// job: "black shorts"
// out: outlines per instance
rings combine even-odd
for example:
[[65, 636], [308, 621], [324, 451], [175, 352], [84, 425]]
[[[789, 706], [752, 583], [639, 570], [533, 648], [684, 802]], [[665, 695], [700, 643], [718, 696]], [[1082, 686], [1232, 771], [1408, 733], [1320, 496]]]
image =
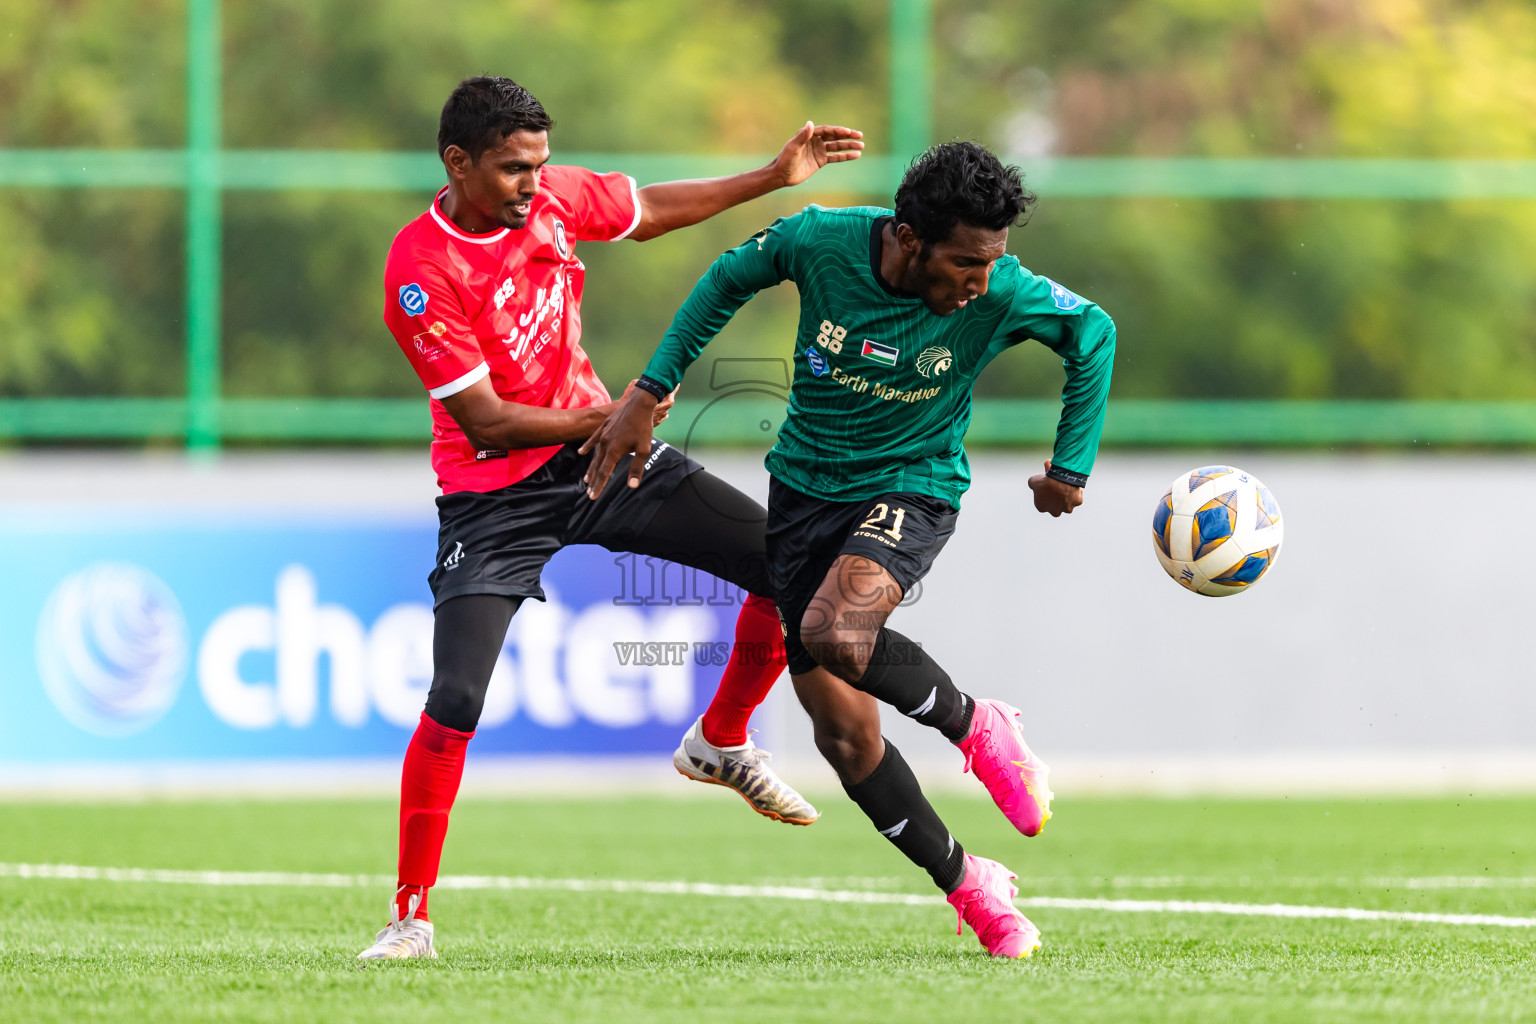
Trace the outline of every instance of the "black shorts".
[[864, 555], [888, 571], [906, 594], [924, 577], [954, 531], [959, 512], [944, 499], [908, 492], [890, 493], [855, 502], [834, 502], [808, 496], [774, 478], [770, 484], [766, 544], [770, 582], [783, 624], [790, 672], [804, 674], [817, 664], [800, 641], [801, 619], [836, 559], [843, 554]]
[[[436, 565], [428, 578], [436, 607], [451, 598], [477, 594], [544, 599], [540, 578], [545, 565], [563, 546], [592, 543], [617, 551], [642, 551], [636, 543], [668, 498], [701, 466], [665, 442], [653, 441], [647, 468], [638, 489], [626, 486], [631, 459], [621, 458], [599, 500], [588, 499], [583, 478], [592, 456], [577, 454], [578, 443], [567, 444], [530, 476], [510, 486], [489, 492], [462, 491], [439, 496], [439, 546]], [[663, 557], [677, 558], [677, 551], [662, 551]]]

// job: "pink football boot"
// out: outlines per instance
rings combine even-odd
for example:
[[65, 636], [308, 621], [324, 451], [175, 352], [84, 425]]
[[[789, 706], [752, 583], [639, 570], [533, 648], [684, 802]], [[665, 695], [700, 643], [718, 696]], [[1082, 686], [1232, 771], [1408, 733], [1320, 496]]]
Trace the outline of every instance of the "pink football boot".
[[1022, 713], [1008, 704], [990, 699], [975, 699], [971, 730], [957, 745], [965, 756], [964, 772], [973, 770], [1006, 818], [1025, 836], [1036, 836], [1050, 819], [1050, 802], [1053, 795], [1048, 785], [1049, 768], [1026, 745], [1017, 719]]
[[[1027, 958], [1041, 946], [1039, 931], [1012, 903], [1018, 888], [1011, 883], [1017, 876], [999, 862], [966, 854], [966, 871], [961, 886], [946, 899], [957, 910], [960, 921], [971, 926], [984, 948], [994, 957]], [[957, 934], [963, 933], [963, 925], [957, 923]]]

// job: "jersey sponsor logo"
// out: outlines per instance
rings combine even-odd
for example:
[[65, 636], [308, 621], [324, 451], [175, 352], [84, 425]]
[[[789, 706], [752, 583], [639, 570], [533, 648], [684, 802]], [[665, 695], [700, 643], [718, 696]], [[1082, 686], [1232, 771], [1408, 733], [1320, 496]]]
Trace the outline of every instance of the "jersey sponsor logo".
[[[565, 300], [565, 274], [561, 272], [555, 276], [550, 288], [540, 287], [534, 297], [532, 305], [518, 317], [517, 326], [503, 341], [511, 350], [512, 358], [526, 369], [531, 361], [561, 329]], [[546, 319], [550, 321], [548, 329], [544, 327]]]
[[925, 378], [937, 377], [946, 371], [952, 366], [953, 356], [949, 349], [939, 346], [932, 346], [922, 351], [916, 359], [915, 366], [919, 374]]
[[834, 366], [831, 370], [832, 380], [857, 394], [870, 394], [884, 401], [900, 401], [908, 403], [930, 400], [945, 391], [943, 385], [901, 390], [856, 374], [849, 374]]
[[413, 337], [413, 344], [419, 355], [427, 362], [432, 362], [450, 353], [449, 345], [442, 338], [447, 330], [446, 325], [441, 321], [434, 321], [427, 330]]
[[825, 320], [821, 323], [819, 333], [816, 339], [817, 344], [834, 354], [841, 354], [843, 342], [847, 335], [847, 331], [844, 327], [832, 324], [829, 320]]
[[894, 366], [899, 362], [900, 352], [896, 347], [883, 344], [864, 338], [860, 355], [887, 366]]
[[509, 457], [509, 452], [506, 450], [477, 450], [475, 454], [475, 459], [477, 462], [490, 460], [505, 459]]
[[1052, 298], [1056, 307], [1064, 311], [1069, 311], [1076, 308], [1082, 304], [1083, 300], [1072, 292], [1059, 284], [1047, 278], [1045, 280], [1050, 284]]
[[401, 307], [408, 315], [415, 316], [423, 314], [428, 302], [428, 296], [419, 284], [411, 283], [400, 288], [398, 294], [398, 300]]
[[515, 294], [516, 290], [514, 282], [512, 278], [506, 278], [498, 288], [493, 297], [493, 302], [496, 309], [500, 310], [511, 297]]
[[874, 396], [886, 401], [899, 401], [909, 403], [929, 400], [942, 393], [943, 387], [939, 386], [901, 390], [876, 382], [870, 390]]
[[565, 226], [561, 220], [557, 219], [554, 222], [554, 242], [557, 252], [562, 259], [569, 259], [570, 253]]
[[514, 331], [504, 342], [511, 347], [511, 355], [514, 360], [522, 361], [522, 357], [527, 350], [533, 336], [532, 331], [521, 333]]
[[813, 348], [807, 348], [805, 353], [808, 364], [814, 376], [820, 377], [826, 374], [830, 368], [829, 361]]

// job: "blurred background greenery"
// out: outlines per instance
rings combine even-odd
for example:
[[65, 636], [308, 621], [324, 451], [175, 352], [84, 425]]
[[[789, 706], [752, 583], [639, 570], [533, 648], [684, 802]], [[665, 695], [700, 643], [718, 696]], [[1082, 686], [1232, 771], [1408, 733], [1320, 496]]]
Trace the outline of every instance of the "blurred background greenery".
[[[1536, 159], [1536, 7], [1518, 0], [932, 0], [933, 139], [978, 139], [1041, 178], [1060, 157], [1395, 158]], [[1536, 198], [1323, 199], [1079, 196], [1045, 187], [1035, 218], [1009, 240], [1022, 262], [1102, 304], [1120, 324], [1116, 398], [1536, 400]], [[555, 118], [554, 154], [722, 154], [769, 155], [807, 118], [863, 128], [871, 153], [892, 153], [890, 5], [872, 0], [560, 0], [270, 0], [222, 4], [222, 143], [234, 165], [244, 150], [432, 151], [439, 105], [461, 76], [509, 74], [537, 94]], [[185, 194], [177, 189], [0, 187], [0, 398], [186, 394]], [[382, 262], [395, 231], [426, 207], [430, 189], [389, 191], [253, 190], [223, 193], [222, 391], [227, 397], [416, 397], [421, 388], [380, 321]], [[0, 149], [181, 149], [187, 140], [187, 0], [0, 0]], [[586, 245], [585, 344], [610, 388], [634, 376], [696, 278], [720, 251], [803, 204], [889, 203], [834, 166], [809, 184], [647, 244]], [[796, 296], [786, 287], [752, 302], [712, 350], [723, 355], [786, 355], [792, 343]], [[982, 395], [1043, 398], [1059, 391], [1061, 372], [1041, 348], [996, 361], [980, 385]]]

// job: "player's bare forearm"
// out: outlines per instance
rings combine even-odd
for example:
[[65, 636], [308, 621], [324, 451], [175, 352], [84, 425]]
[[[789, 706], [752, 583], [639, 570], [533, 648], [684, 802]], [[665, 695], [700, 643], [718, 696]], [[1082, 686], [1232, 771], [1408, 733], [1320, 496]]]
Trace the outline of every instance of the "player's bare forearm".
[[593, 456], [584, 479], [589, 497], [595, 500], [602, 492], [619, 460], [633, 452], [628, 481], [629, 487], [637, 487], [643, 475], [645, 462], [650, 450], [658, 402], [654, 395], [639, 389], [633, 389], [627, 392], [604, 422], [598, 425], [580, 448], [581, 453], [592, 452]]
[[472, 429], [461, 423], [470, 442], [480, 449], [507, 450], [542, 447], [582, 440], [589, 436], [615, 407], [614, 403], [578, 409], [547, 409], [506, 402], [504, 415]]
[[462, 391], [441, 400], [444, 407], [456, 421], [472, 445], [481, 450], [510, 450], [542, 447], [585, 439], [602, 424], [616, 403], [584, 408], [556, 409], [532, 406], [506, 401], [496, 394], [487, 378]]
[[827, 164], [858, 159], [863, 146], [861, 131], [840, 126], [818, 126], [808, 121], [786, 144], [774, 161], [763, 167], [728, 177], [667, 182], [646, 186], [638, 191], [642, 220], [628, 237], [641, 241], [702, 221], [732, 207], [767, 194], [777, 189], [799, 184]]

